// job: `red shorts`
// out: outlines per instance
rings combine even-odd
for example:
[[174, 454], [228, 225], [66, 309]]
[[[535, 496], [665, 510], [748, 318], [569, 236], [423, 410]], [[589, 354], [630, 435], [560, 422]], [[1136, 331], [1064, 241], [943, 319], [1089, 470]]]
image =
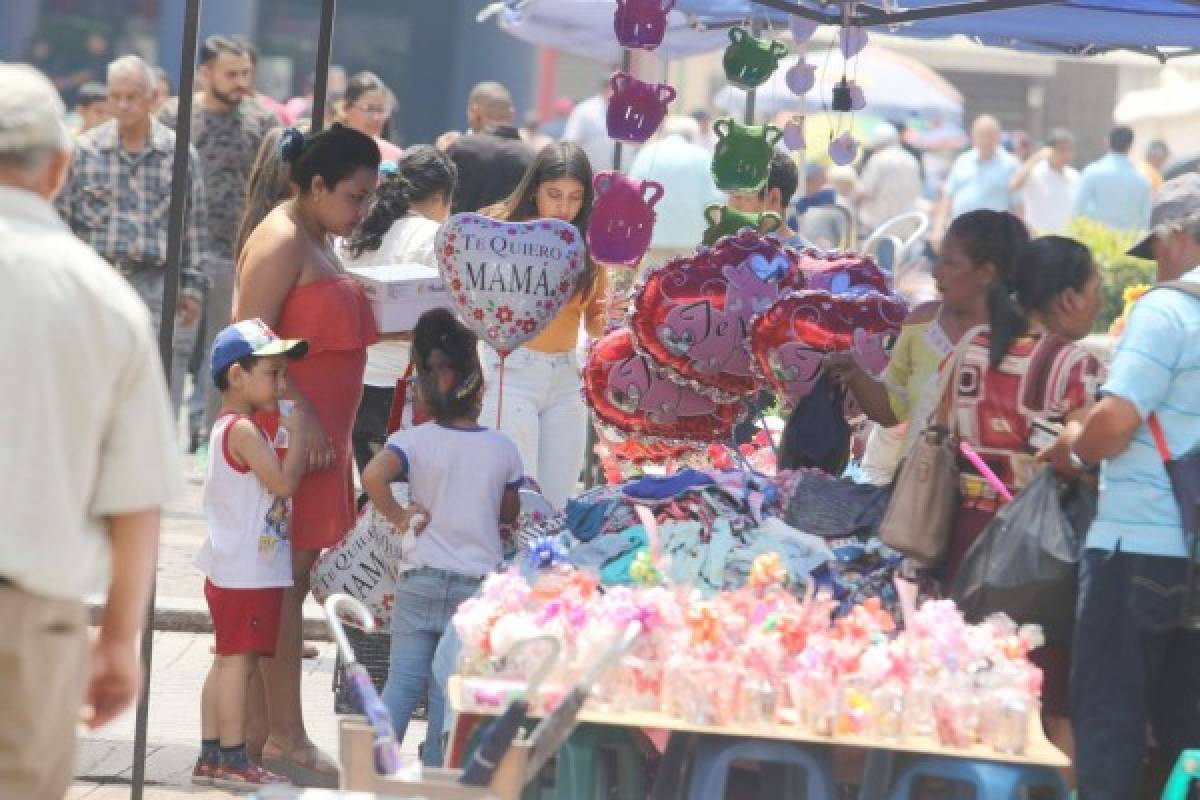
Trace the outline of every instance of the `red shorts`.
[[283, 592], [282, 587], [246, 589], [226, 588], [216, 586], [206, 579], [205, 584], [205, 596], [213, 623], [216, 655], [256, 654], [269, 657], [274, 656], [279, 629]]

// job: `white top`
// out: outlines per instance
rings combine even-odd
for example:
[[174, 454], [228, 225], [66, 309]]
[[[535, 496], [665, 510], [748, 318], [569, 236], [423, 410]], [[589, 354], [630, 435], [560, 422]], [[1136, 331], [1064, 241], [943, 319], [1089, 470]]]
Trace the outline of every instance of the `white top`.
[[1080, 178], [1079, 172], [1068, 165], [1062, 172], [1053, 169], [1048, 162], [1042, 161], [1033, 167], [1023, 190], [1023, 203], [1027, 225], [1036, 234], [1051, 234], [1063, 232], [1072, 216]]
[[[440, 224], [413, 211], [393, 223], [377, 250], [365, 252], [357, 258], [353, 258], [346, 252], [344, 239], [339, 246], [339, 253], [346, 268], [397, 264], [401, 263], [422, 264], [437, 269], [438, 263], [435, 253], [435, 243]], [[410, 357], [410, 345], [403, 342], [381, 342], [369, 347], [363, 383], [369, 386], [393, 388], [406, 371]]]
[[716, 187], [711, 172], [712, 153], [677, 135], [673, 135], [643, 147], [634, 160], [628, 174], [632, 178], [657, 181], [664, 186], [664, 195], [654, 210], [656, 215], [651, 246], [657, 248], [694, 248], [701, 240], [708, 223], [704, 215], [707, 205], [724, 203], [725, 196]]
[[419, 536], [407, 559], [415, 566], [436, 568], [480, 578], [497, 567], [503, 558], [499, 527], [501, 504], [506, 488], [519, 486], [524, 475], [521, 459], [514, 443], [502, 433], [481, 427], [465, 430], [448, 428], [433, 421], [419, 426], [398, 431], [388, 439], [387, 448], [404, 462], [412, 500], [430, 512], [430, 523]]
[[31, 592], [76, 600], [107, 588], [109, 576], [110, 550], [104, 517], [157, 508], [182, 491], [182, 471], [153, 324], [145, 305], [124, 279], [69, 231], [51, 205], [32, 192], [0, 186], [0, 386], [0, 476], [0, 576]]
[[203, 505], [210, 534], [195, 559], [195, 565], [205, 573], [213, 584], [220, 587], [239, 589], [285, 587], [293, 584], [290, 540], [291, 500], [272, 496], [248, 467], [234, 464], [228, 445], [228, 431], [242, 416], [228, 412], [217, 419], [210, 436], [211, 448]]
[[[594, 95], [576, 105], [568, 117], [564, 129], [562, 140], [576, 143], [586, 152], [594, 173], [613, 169], [614, 141], [608, 137], [607, 120], [608, 99], [599, 95]], [[623, 152], [623, 159], [631, 158], [634, 147], [626, 143]]]
[[885, 148], [870, 158], [859, 181], [859, 191], [870, 196], [861, 202], [859, 212], [864, 228], [873, 229], [898, 216], [918, 210], [917, 204], [922, 192], [920, 166], [915, 157], [898, 145], [893, 145]]

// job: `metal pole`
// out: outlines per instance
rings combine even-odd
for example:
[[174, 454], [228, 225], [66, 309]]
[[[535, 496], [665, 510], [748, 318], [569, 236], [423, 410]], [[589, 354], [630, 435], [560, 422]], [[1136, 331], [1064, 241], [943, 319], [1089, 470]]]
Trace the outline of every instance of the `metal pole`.
[[[749, 125], [754, 125], [756, 98], [756, 89], [750, 89], [746, 94], [746, 103], [744, 124]], [[764, 26], [761, 20], [755, 19], [751, 23], [752, 33], [756, 37], [761, 35], [764, 29]]]
[[311, 132], [315, 133], [320, 132], [324, 127], [328, 85], [328, 76], [331, 58], [336, 0], [322, 0], [322, 5], [319, 34], [312, 114]]
[[[171, 195], [168, 226], [167, 262], [164, 275], [163, 297], [159, 335], [159, 345], [164, 371], [169, 380], [172, 373], [173, 343], [181, 270], [184, 223], [190, 193], [189, 188], [190, 147], [195, 65], [201, 0], [187, 0], [183, 39], [181, 51], [178, 111], [176, 130], [176, 145], [173, 158]], [[148, 724], [148, 712], [153, 656], [155, 589], [156, 580], [152, 579], [150, 601], [141, 641], [141, 656], [143, 679], [136, 711], [131, 800], [142, 800], [144, 790]]]
[[[584, 480], [585, 487], [589, 489], [602, 482], [602, 476], [595, 450], [598, 443], [598, 438], [594, 423], [588, 425], [585, 459]], [[613, 170], [621, 171], [623, 151], [623, 143], [617, 139], [614, 143], [613, 156]], [[627, 48], [622, 51], [621, 69], [628, 74], [632, 72], [632, 52]], [[600, 265], [602, 269], [607, 268]]]

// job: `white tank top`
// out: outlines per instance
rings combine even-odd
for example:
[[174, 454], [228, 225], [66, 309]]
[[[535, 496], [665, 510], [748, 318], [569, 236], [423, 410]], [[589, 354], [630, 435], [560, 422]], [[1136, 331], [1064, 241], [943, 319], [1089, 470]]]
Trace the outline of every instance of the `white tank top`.
[[214, 585], [226, 588], [262, 588], [291, 586], [293, 582], [290, 539], [291, 503], [288, 498], [278, 498], [270, 494], [250, 468], [235, 466], [229, 453], [228, 433], [231, 426], [244, 416], [227, 412], [216, 421], [210, 436], [210, 456], [203, 503], [209, 534], [195, 560], [195, 565], [205, 573]]

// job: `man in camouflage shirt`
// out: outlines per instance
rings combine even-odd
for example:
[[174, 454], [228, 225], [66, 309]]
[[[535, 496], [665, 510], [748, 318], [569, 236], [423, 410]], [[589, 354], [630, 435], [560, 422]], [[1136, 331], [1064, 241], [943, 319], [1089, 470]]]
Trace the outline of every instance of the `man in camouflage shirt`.
[[[204, 308], [203, 336], [195, 351], [202, 354], [196, 372], [196, 389], [189, 404], [190, 427], [194, 445], [208, 433], [219, 407], [220, 396], [207, 376], [207, 356], [216, 333], [231, 321], [235, 269], [234, 244], [245, 202], [251, 168], [265, 134], [278, 124], [276, 117], [254, 100], [254, 67], [251, 46], [240, 39], [213, 35], [205, 41], [200, 52], [198, 72], [202, 89], [195, 97], [192, 114], [192, 141], [200, 155], [209, 208], [209, 287]], [[159, 111], [159, 120], [173, 129], [177, 126], [178, 100], [172, 99]]]

